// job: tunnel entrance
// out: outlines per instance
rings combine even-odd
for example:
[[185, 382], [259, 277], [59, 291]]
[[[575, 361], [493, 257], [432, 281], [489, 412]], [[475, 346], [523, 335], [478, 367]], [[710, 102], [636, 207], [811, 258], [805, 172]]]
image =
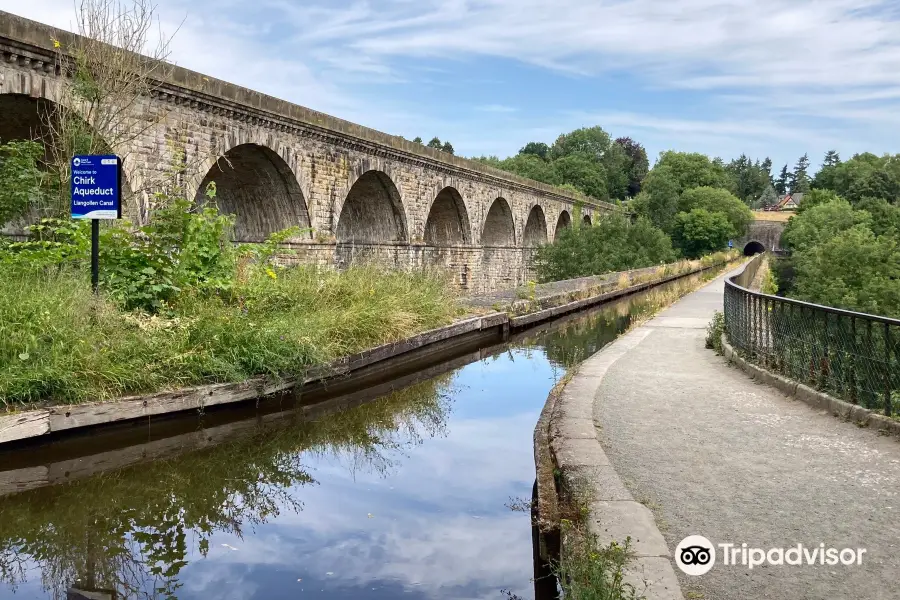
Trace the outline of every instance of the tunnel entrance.
[[765, 248], [761, 242], [755, 241], [751, 241], [745, 245], [743, 252], [744, 256], [753, 256], [757, 254], [765, 252]]

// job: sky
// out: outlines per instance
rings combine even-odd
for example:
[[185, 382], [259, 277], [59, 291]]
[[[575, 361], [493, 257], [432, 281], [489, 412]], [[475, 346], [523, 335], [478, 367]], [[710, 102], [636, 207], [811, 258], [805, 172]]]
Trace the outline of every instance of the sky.
[[[170, 60], [182, 66], [395, 135], [449, 140], [461, 156], [512, 155], [529, 140], [550, 143], [562, 132], [599, 124], [614, 137], [629, 136], [645, 145], [652, 162], [661, 150], [696, 151], [729, 159], [745, 153], [755, 158], [772, 157], [776, 170], [807, 152], [816, 168], [827, 150], [836, 149], [846, 158], [857, 152], [895, 153], [900, 121], [900, 5], [894, 0], [286, 0], [156, 0], [161, 31], [172, 38]], [[0, 9], [71, 30], [75, 14], [72, 0], [0, 0]]]

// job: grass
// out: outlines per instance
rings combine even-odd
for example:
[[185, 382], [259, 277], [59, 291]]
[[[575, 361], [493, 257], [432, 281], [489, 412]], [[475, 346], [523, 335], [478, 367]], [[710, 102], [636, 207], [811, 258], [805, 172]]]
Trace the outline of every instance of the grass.
[[43, 403], [77, 403], [208, 383], [241, 381], [260, 374], [280, 377], [303, 374], [306, 370], [348, 354], [405, 337], [452, 321], [458, 313], [451, 291], [442, 277], [432, 273], [385, 272], [369, 266], [355, 266], [344, 272], [308, 266], [280, 270], [275, 277], [263, 275], [238, 284], [229, 298], [182, 294], [167, 316], [154, 316], [123, 311], [112, 302], [91, 295], [85, 272], [77, 270], [42, 271], [2, 268], [0, 274], [0, 407], [14, 408]]
[[764, 221], [786, 222], [797, 212], [791, 211], [753, 211], [753, 220]]

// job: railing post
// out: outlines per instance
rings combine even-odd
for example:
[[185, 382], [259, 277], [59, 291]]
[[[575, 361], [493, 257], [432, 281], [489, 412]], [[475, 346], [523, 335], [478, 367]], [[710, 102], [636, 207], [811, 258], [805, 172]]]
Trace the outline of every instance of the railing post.
[[884, 323], [885, 333], [884, 337], [885, 343], [885, 355], [886, 359], [885, 370], [885, 376], [886, 380], [885, 385], [884, 412], [887, 417], [892, 416], [892, 396], [891, 369], [891, 356], [890, 327], [889, 323]]

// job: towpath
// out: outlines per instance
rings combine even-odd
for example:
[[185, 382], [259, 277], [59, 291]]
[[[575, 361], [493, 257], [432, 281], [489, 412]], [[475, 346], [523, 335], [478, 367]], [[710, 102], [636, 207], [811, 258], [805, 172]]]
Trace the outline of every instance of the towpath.
[[818, 411], [752, 379], [704, 346], [705, 329], [716, 309], [721, 310], [725, 276], [689, 295], [625, 337], [642, 339], [609, 366], [594, 396], [594, 417], [599, 439], [613, 467], [636, 500], [650, 507], [673, 556], [678, 543], [688, 535], [703, 535], [715, 544], [727, 543], [765, 549], [803, 545], [810, 547], [866, 548], [861, 565], [724, 567], [720, 550], [716, 566], [707, 574], [693, 578], [676, 569], [685, 598], [699, 599], [900, 599], [900, 441]]

